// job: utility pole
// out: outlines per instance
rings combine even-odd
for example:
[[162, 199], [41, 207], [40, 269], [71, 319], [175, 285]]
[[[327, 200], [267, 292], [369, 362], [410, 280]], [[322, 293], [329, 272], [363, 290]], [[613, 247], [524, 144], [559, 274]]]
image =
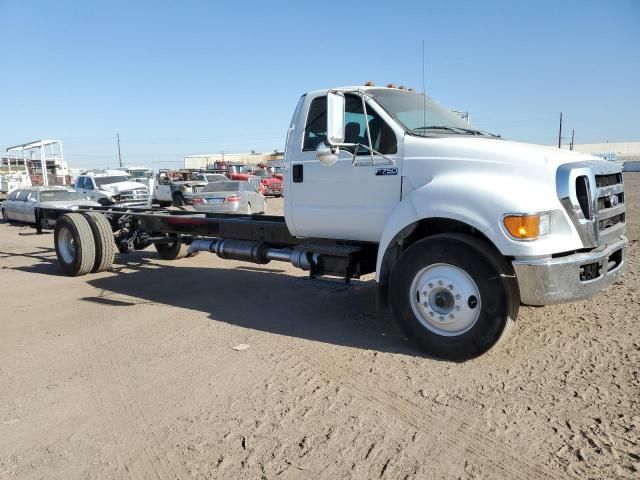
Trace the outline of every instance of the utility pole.
[[562, 112], [560, 112], [560, 121], [559, 125], [558, 144], [558, 148], [561, 148], [562, 129]]
[[572, 133], [570, 146], [570, 150], [573, 150], [574, 144], [574, 137], [575, 131], [576, 130], [572, 129]]
[[122, 162], [121, 155], [120, 144], [119, 133], [117, 133], [117, 143], [118, 149], [119, 165], [121, 169], [122, 167]]

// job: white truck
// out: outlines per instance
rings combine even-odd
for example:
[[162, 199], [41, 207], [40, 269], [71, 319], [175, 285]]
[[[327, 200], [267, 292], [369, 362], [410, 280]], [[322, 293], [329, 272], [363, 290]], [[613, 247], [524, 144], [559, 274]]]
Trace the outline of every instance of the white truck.
[[348, 279], [375, 272], [381, 300], [387, 298], [396, 320], [410, 339], [432, 356], [459, 361], [481, 355], [502, 340], [516, 320], [520, 304], [541, 305], [578, 300], [592, 296], [618, 280], [624, 271], [626, 253], [624, 187], [620, 166], [584, 154], [505, 140], [471, 128], [468, 124], [426, 96], [399, 88], [348, 87], [310, 92], [300, 98], [288, 130], [284, 163], [285, 217], [165, 212], [130, 213], [104, 207], [81, 213], [49, 209], [39, 212], [48, 219], [56, 218], [54, 241], [59, 263], [69, 276], [110, 268], [115, 243], [141, 249], [153, 243], [162, 258], [173, 259], [203, 251], [214, 252], [221, 258], [260, 263], [287, 261], [310, 272], [310, 276], [331, 275]]
[[104, 170], [102, 171], [95, 171], [85, 172], [77, 177], [74, 186], [77, 191], [86, 195], [88, 199], [92, 200], [99, 203], [104, 206], [116, 205], [127, 207], [150, 207], [150, 199], [148, 187], [138, 182], [132, 181], [126, 171], [114, 170]]

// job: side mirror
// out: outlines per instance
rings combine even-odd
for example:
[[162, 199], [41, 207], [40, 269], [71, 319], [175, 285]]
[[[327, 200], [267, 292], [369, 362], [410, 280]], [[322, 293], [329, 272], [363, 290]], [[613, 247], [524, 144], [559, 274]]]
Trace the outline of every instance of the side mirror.
[[345, 111], [345, 97], [343, 93], [335, 92], [328, 92], [327, 97], [327, 139], [330, 146], [335, 146], [344, 143], [345, 135], [345, 127], [344, 123]]
[[337, 161], [338, 157], [339, 148], [337, 147], [328, 146], [322, 142], [318, 144], [316, 151], [316, 157], [323, 165], [330, 166], [334, 164]]

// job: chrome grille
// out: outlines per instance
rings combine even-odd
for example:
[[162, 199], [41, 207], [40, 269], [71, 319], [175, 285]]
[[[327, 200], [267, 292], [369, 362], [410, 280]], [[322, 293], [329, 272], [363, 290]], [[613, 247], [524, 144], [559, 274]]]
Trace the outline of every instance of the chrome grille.
[[132, 190], [124, 191], [119, 194], [119, 203], [123, 205], [144, 205], [148, 203], [149, 198], [149, 194], [147, 189], [143, 188], [138, 188]]
[[590, 248], [608, 244], [625, 233], [625, 202], [623, 178], [619, 165], [601, 161], [587, 161], [562, 165], [557, 169], [556, 182], [559, 199], [575, 227], [585, 247]]
[[599, 244], [607, 243], [610, 240], [624, 233], [625, 221], [624, 186], [621, 172], [613, 174], [603, 174], [594, 176], [597, 189], [597, 197], [596, 204], [597, 210], [596, 214]]
[[254, 178], [249, 178], [249, 180], [248, 180], [251, 184], [256, 190], [260, 190], [261, 188], [261, 179], [258, 177]]

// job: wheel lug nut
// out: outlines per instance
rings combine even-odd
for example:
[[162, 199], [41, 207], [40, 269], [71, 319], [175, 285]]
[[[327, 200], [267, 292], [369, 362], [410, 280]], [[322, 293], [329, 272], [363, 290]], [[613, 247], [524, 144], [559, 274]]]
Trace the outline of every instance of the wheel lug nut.
[[460, 311], [461, 309], [461, 307], [460, 306], [456, 306], [456, 311]]
[[434, 316], [434, 312], [433, 311], [429, 311], [429, 315], [432, 316]]
[[426, 302], [424, 302], [423, 305], [424, 307], [428, 307], [428, 303]]
[[439, 283], [438, 284], [441, 286], [442, 286], [444, 282], [441, 280], [437, 282]]
[[431, 288], [429, 289], [433, 288], [433, 284], [432, 283], [428, 283], [428, 288]]
[[442, 321], [444, 321], [444, 317], [441, 315], [440, 317], [439, 315], [439, 320]]
[[452, 284], [449, 284], [448, 287], [450, 290], [453, 290], [454, 288]]
[[449, 319], [454, 319], [454, 315], [453, 314], [449, 314]]
[[455, 299], [458, 300], [460, 300], [461, 297], [458, 293], [456, 296], [455, 294]]

